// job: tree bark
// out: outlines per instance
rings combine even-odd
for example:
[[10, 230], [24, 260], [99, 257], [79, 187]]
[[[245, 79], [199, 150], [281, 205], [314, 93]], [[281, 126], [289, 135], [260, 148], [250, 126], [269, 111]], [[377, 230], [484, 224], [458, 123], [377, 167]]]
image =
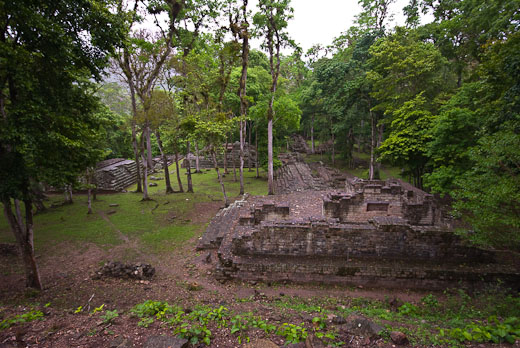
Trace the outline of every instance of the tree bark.
[[377, 165], [377, 160], [375, 152], [377, 147], [377, 139], [378, 141], [377, 132], [377, 121], [375, 113], [371, 109], [370, 100], [369, 102], [369, 109], [371, 125], [371, 140], [370, 153], [369, 176], [369, 180], [377, 180], [380, 178], [379, 173], [379, 169]]
[[240, 182], [240, 190], [239, 194], [242, 195], [244, 194], [244, 177], [243, 173], [244, 165], [244, 149], [245, 133], [244, 135], [245, 129], [245, 116], [244, 119], [240, 121], [240, 166], [239, 170]]
[[272, 130], [273, 132], [273, 119], [269, 117], [268, 122], [268, 195], [274, 195], [274, 182], [273, 161], [273, 135]]
[[213, 147], [211, 151], [215, 169], [216, 170], [218, 179], [221, 186], [222, 191], [224, 198], [224, 202], [226, 207], [229, 206], [227, 195], [226, 193], [224, 184], [220, 173], [218, 164], [216, 156], [216, 153], [214, 148]]
[[22, 218], [18, 199], [14, 200], [16, 215], [13, 212], [11, 199], [1, 199], [4, 207], [4, 213], [11, 229], [17, 241], [24, 265], [26, 276], [26, 286], [40, 290], [44, 290], [43, 289], [34, 253], [33, 228], [33, 221], [32, 202], [30, 199], [24, 200], [25, 210], [25, 225]]
[[174, 191], [171, 185], [170, 177], [169, 173], [168, 162], [167, 157], [163, 150], [163, 146], [159, 131], [157, 130], [156, 129], [155, 134], [162, 159], [164, 171], [166, 188], [166, 193], [173, 193]]
[[311, 120], [311, 130], [310, 128], [311, 136], [311, 153], [314, 154], [315, 152], [315, 148], [314, 131], [314, 121], [315, 117], [313, 113]]
[[187, 184], [188, 186], [187, 191], [188, 193], [192, 193], [194, 192], [193, 189], [191, 173], [191, 165], [189, 157], [190, 151], [190, 141], [187, 141], [187, 153], [186, 157], [187, 169]]
[[256, 175], [257, 180], [260, 176], [259, 175], [259, 163], [258, 142], [258, 130], [256, 126], [255, 135], [255, 157]]
[[248, 136], [248, 171], [251, 172], [253, 171], [252, 166], [251, 146], [251, 141], [252, 125], [252, 121], [249, 121], [249, 125], [247, 126]]
[[146, 131], [146, 143], [147, 163], [147, 167], [149, 168], [153, 168], [152, 152], [151, 143], [151, 135], [149, 123], [147, 120], [145, 129]]
[[228, 136], [226, 136], [225, 143], [224, 157], [223, 162], [224, 170], [224, 174], [229, 174], [228, 167], [227, 159], [228, 143]]
[[148, 193], [148, 178], [147, 180], [148, 174], [148, 164], [145, 153], [144, 135], [144, 133], [141, 138], [141, 146], [140, 153], [142, 161], [144, 165], [143, 174], [143, 196], [142, 201], [146, 201], [150, 200]]
[[136, 193], [140, 193], [144, 190], [142, 190], [141, 177], [141, 170], [139, 154], [139, 150], [137, 142], [136, 128], [135, 121], [132, 121], [132, 144], [134, 153], [136, 169], [137, 183]]
[[231, 155], [232, 153], [233, 170], [233, 178], [234, 182], [237, 182], [236, 167], [236, 160], [234, 148], [234, 144], [233, 142], [232, 151]]
[[196, 154], [196, 169], [195, 173], [201, 173], [199, 161], [199, 150], [198, 143], [196, 140], [195, 144]]
[[91, 200], [92, 193], [91, 182], [92, 172], [90, 168], [87, 168], [86, 174], [87, 180], [88, 193], [87, 198], [87, 203], [88, 209], [87, 214], [91, 214], [93, 213], [92, 208], [92, 198]]
[[180, 170], [178, 160], [178, 151], [175, 151], [175, 159], [176, 169], [176, 173], [179, 189], [179, 190], [181, 193], [184, 192], [180, 175]]

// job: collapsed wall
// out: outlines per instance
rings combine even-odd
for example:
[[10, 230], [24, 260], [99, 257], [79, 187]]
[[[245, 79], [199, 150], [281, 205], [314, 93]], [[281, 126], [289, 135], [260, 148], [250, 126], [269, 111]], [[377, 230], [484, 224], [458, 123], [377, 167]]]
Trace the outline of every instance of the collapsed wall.
[[[228, 221], [223, 225], [221, 215], [212, 220], [206, 234], [218, 232], [212, 243], [203, 243], [206, 235], [200, 240], [199, 249], [216, 250], [218, 257], [216, 272], [218, 279], [229, 279], [359, 284], [370, 286], [424, 288], [440, 288], [457, 284], [473, 285], [477, 283], [500, 281], [510, 284], [520, 284], [520, 265], [504, 261], [503, 255], [495, 251], [485, 250], [469, 245], [456, 235], [439, 213], [439, 209], [431, 196], [421, 191], [411, 193], [396, 181], [376, 182], [349, 180], [345, 192], [308, 191], [277, 196], [255, 197], [241, 201], [227, 210]], [[304, 207], [305, 202], [309, 203], [314, 208]], [[379, 205], [376, 210], [372, 204]]]
[[[240, 165], [240, 142], [236, 142], [232, 144], [229, 144], [225, 150], [226, 159], [228, 168], [235, 166], [237, 169]], [[244, 143], [244, 168], [248, 168], [250, 163], [253, 169], [256, 165], [256, 151], [254, 147], [250, 147], [248, 143]], [[199, 157], [199, 167], [202, 169], [214, 169], [214, 162], [207, 150], [200, 150]], [[220, 168], [224, 167], [224, 153], [217, 153], [217, 162]], [[194, 169], [196, 161], [196, 154], [190, 153], [187, 157], [190, 161], [190, 166]], [[186, 159], [182, 161], [181, 165], [182, 169], [187, 167], [187, 161]]]

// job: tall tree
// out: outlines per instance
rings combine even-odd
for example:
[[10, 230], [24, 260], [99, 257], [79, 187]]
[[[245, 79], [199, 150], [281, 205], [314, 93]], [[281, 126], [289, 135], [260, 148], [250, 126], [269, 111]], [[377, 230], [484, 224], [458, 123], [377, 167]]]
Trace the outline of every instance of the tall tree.
[[241, 9], [235, 10], [234, 16], [230, 12], [230, 27], [236, 41], [242, 40], [242, 54], [241, 58], [242, 66], [238, 94], [240, 98], [240, 120], [239, 124], [240, 146], [240, 194], [244, 194], [244, 178], [243, 174], [244, 160], [244, 150], [246, 123], [246, 117], [248, 105], [246, 95], [246, 89], [249, 53], [249, 27], [247, 6], [248, 4], [248, 0], [243, 0]]
[[[124, 40], [123, 22], [125, 18], [114, 15], [110, 9], [110, 1], [60, 0], [49, 3], [13, 0], [0, 2], [0, 52], [2, 63], [0, 71], [0, 189], [0, 197], [7, 220], [20, 248], [25, 268], [27, 286], [43, 289], [34, 255], [33, 232], [33, 195], [30, 182], [44, 181], [57, 168], [69, 168], [78, 165], [78, 158], [83, 150], [85, 136], [97, 123], [93, 116], [97, 101], [90, 89], [90, 79], [99, 79], [107, 61], [107, 55]], [[24, 206], [25, 219], [21, 207], [21, 201]]]
[[281, 49], [289, 45], [295, 44], [290, 40], [286, 30], [289, 21], [292, 17], [293, 10], [290, 6], [290, 0], [260, 0], [258, 4], [259, 11], [254, 15], [254, 22], [259, 36], [263, 37], [263, 42], [262, 47], [268, 51], [269, 55], [269, 65], [272, 79], [270, 93], [270, 98], [267, 113], [267, 119], [268, 123], [267, 127], [268, 167], [268, 194], [273, 196], [274, 192], [273, 142], [273, 127], [274, 111], [273, 106], [279, 78], [281, 60], [280, 53]]

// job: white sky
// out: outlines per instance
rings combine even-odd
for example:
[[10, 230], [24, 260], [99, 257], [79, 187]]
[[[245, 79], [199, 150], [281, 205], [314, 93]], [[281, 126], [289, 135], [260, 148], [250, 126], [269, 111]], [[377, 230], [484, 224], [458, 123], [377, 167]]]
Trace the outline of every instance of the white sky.
[[[331, 44], [334, 38], [339, 36], [343, 32], [347, 30], [354, 24], [355, 16], [361, 12], [361, 7], [356, 0], [321, 0], [317, 1], [309, 0], [292, 0], [291, 4], [294, 9], [294, 18], [289, 22], [288, 31], [292, 39], [303, 48], [304, 53], [315, 44], [320, 44], [324, 46]], [[408, 4], [409, 0], [398, 0], [391, 6], [390, 10], [394, 15], [394, 19], [390, 26], [399, 25], [404, 25], [405, 19], [401, 9]], [[256, 9], [257, 0], [252, 0], [248, 7], [255, 13]], [[253, 40], [252, 47], [259, 48], [259, 40]]]
[[[294, 14], [293, 19], [289, 21], [288, 30], [290, 37], [302, 48], [304, 53], [311, 47], [316, 44], [320, 44], [324, 46], [331, 44], [334, 38], [339, 36], [343, 32], [347, 30], [354, 24], [355, 16], [361, 12], [361, 7], [358, 3], [358, 0], [292, 0], [291, 5], [294, 9]], [[400, 25], [404, 25], [405, 17], [401, 9], [408, 4], [409, 0], [397, 0], [390, 8], [390, 13], [394, 16], [390, 26]], [[150, 17], [140, 27], [145, 27], [151, 30], [157, 30]], [[248, 8], [253, 14], [258, 11], [256, 7], [258, 0], [250, 0]], [[254, 48], [260, 48], [260, 39], [252, 39], [250, 45]], [[431, 20], [431, 16], [422, 16], [422, 21]], [[287, 54], [291, 52], [283, 52]]]

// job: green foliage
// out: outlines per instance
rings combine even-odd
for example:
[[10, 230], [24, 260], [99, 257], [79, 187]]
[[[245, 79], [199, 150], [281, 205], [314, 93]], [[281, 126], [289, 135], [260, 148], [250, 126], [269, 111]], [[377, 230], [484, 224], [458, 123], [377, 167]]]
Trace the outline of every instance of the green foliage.
[[40, 311], [36, 310], [32, 310], [32, 311], [22, 314], [14, 316], [15, 317], [5, 319], [0, 322], [0, 330], [3, 330], [17, 324], [30, 322], [36, 320], [43, 320], [43, 313]]
[[108, 310], [104, 313], [106, 314], [101, 315], [101, 318], [105, 324], [110, 323], [112, 323], [115, 318], [119, 317], [118, 311], [116, 310], [111, 310], [113, 311]]
[[508, 318], [501, 322], [495, 317], [493, 317], [488, 319], [488, 324], [486, 325], [481, 322], [472, 323], [462, 328], [456, 328], [445, 330], [441, 328], [439, 336], [454, 339], [460, 342], [484, 342], [501, 343], [506, 342], [513, 345], [517, 339], [520, 339], [520, 319], [513, 317]]
[[303, 341], [307, 338], [308, 334], [305, 328], [303, 323], [296, 325], [288, 323], [284, 323], [277, 329], [276, 334], [281, 336], [285, 338], [286, 344], [297, 343]]

